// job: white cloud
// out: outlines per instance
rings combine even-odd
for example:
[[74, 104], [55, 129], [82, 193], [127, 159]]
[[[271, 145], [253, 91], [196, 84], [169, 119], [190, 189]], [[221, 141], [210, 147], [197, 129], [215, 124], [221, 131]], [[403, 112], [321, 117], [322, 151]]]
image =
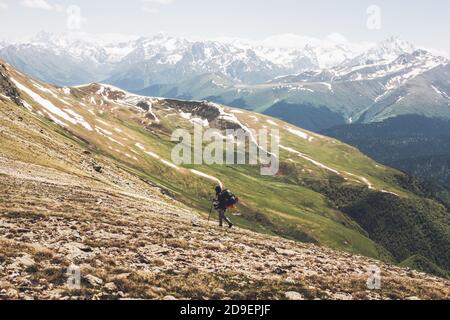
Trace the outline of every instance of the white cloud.
[[6, 10], [8, 7], [7, 3], [1, 2], [0, 3], [0, 10]]
[[62, 11], [62, 7], [59, 5], [53, 5], [48, 2], [49, 1], [43, 0], [24, 0], [20, 3], [24, 6], [28, 8], [45, 10], [50, 11]]
[[338, 43], [342, 44], [347, 43], [349, 42], [347, 38], [343, 35], [339, 33], [333, 32], [335, 33], [332, 33], [327, 36], [327, 40], [332, 41], [330, 42]]

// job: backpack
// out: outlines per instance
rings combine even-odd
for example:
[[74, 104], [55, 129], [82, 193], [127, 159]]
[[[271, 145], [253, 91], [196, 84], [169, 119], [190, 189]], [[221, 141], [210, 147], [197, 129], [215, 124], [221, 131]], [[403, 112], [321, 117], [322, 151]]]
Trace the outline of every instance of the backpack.
[[239, 202], [239, 198], [232, 193], [232, 192], [228, 190], [224, 190], [220, 195], [219, 199], [221, 204], [226, 208], [231, 208]]

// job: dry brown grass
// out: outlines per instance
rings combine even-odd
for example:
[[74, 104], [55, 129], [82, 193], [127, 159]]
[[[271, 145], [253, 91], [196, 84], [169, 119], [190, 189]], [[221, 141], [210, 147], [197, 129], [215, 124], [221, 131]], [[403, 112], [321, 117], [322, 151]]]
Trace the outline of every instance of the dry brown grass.
[[168, 245], [175, 248], [187, 249], [191, 246], [189, 242], [183, 239], [171, 239], [166, 241], [167, 245]]

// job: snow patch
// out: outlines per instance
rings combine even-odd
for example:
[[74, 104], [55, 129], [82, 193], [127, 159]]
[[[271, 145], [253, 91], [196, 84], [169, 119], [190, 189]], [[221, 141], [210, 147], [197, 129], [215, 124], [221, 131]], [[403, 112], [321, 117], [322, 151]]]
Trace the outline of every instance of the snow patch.
[[381, 190], [382, 193], [390, 194], [395, 196], [400, 197], [397, 193], [392, 192], [385, 190]]
[[64, 109], [65, 113], [66, 112], [75, 118], [76, 121], [86, 129], [89, 131], [93, 131], [93, 129], [90, 124], [86, 121], [85, 120], [83, 117], [72, 110], [70, 109]]
[[171, 162], [164, 159], [160, 159], [162, 163], [176, 170], [180, 170], [180, 168]]
[[97, 118], [96, 120], [95, 118], [96, 121], [106, 126], [110, 127], [112, 126], [108, 123], [102, 120]]
[[159, 160], [161, 159], [156, 153], [149, 151], [144, 152], [148, 155], [149, 155], [154, 158]]
[[271, 125], [278, 127], [279, 125], [275, 122], [274, 121], [269, 119], [270, 120], [267, 120], [265, 121]]
[[180, 115], [183, 119], [190, 120], [192, 116], [192, 113], [187, 113], [181, 112]]
[[431, 85], [431, 86], [436, 93], [440, 95], [446, 99], [450, 100], [450, 98], [446, 93], [441, 91], [437, 88], [435, 86]]
[[95, 130], [99, 133], [103, 135], [110, 136], [114, 135], [113, 134], [113, 133], [107, 130], [97, 126], [96, 125]]
[[35, 87], [41, 91], [44, 92], [51, 94], [53, 97], [59, 99], [57, 95], [51, 90], [42, 86], [39, 84], [33, 81], [32, 82], [34, 87]]
[[318, 83], [324, 86], [328, 88], [327, 89], [333, 93], [334, 93], [334, 91], [332, 85], [329, 83], [323, 82]]
[[68, 124], [54, 116], [50, 113], [46, 111], [45, 111], [49, 118], [57, 124], [63, 127], [67, 127], [68, 125]]
[[134, 145], [143, 151], [145, 151], [145, 147], [141, 144], [139, 143], [137, 143]]
[[293, 153], [306, 160], [321, 168], [334, 173], [338, 175], [342, 175], [341, 174], [340, 172], [321, 163], [313, 159], [306, 155], [291, 148], [280, 145], [280, 148], [289, 152]]
[[345, 174], [349, 175], [358, 179], [362, 181], [363, 183], [367, 185], [370, 190], [374, 190], [374, 188], [372, 184], [367, 178], [359, 176], [356, 175], [348, 172], [345, 172]]
[[199, 125], [204, 127], [208, 127], [209, 125], [209, 121], [207, 119], [197, 118], [193, 118], [189, 121], [195, 125]]
[[64, 104], [71, 107], [72, 105], [66, 101], [58, 97], [57, 98], [58, 100]]
[[112, 135], [113, 133], [105, 129], [101, 128], [97, 126], [96, 125], [95, 129], [99, 134], [105, 137], [111, 141], [123, 147], [125, 147], [125, 145], [119, 141], [113, 138]]
[[52, 102], [43, 98], [39, 95], [13, 78], [11, 79], [17, 87], [28, 95], [36, 102], [44, 108], [51, 113], [56, 116], [75, 125], [80, 124], [90, 131], [93, 131], [89, 124], [80, 116], [78, 114], [74, 119], [70, 115], [54, 105]]
[[103, 96], [107, 101], [111, 100], [107, 97], [106, 90], [118, 92], [123, 93], [123, 97], [117, 102], [119, 102], [142, 111], [147, 111], [137, 106], [140, 102], [144, 102], [148, 104], [149, 108], [148, 112], [152, 115], [156, 123], [160, 123], [160, 121], [156, 115], [153, 110], [153, 101], [158, 100], [155, 98], [151, 98], [130, 93], [118, 88], [111, 85], [102, 84], [96, 94]]
[[113, 138], [109, 136], [106, 136], [109, 140], [123, 147], [125, 147], [125, 145]]
[[206, 174], [197, 170], [191, 169], [190, 171], [196, 175], [197, 175], [210, 180], [216, 182], [218, 184], [222, 187], [223, 187], [223, 185], [221, 181], [217, 178], [213, 176]]
[[220, 113], [219, 119], [220, 118], [226, 121], [237, 124], [237, 125], [249, 135], [251, 143], [253, 143], [257, 148], [263, 152], [276, 158], [278, 157], [274, 154], [266, 150], [259, 145], [256, 138], [255, 138], [253, 130], [251, 130], [246, 126], [233, 114], [226, 113], [224, 108], [220, 105], [215, 103], [209, 102], [208, 104], [213, 107], [217, 108]]
[[171, 168], [176, 170], [180, 170], [180, 167], [176, 166], [175, 164], [171, 162], [161, 158], [160, 156], [155, 153], [150, 151], [146, 151], [145, 147], [141, 144], [139, 143], [134, 144], [141, 150], [145, 152], [145, 154], [146, 154], [158, 160], [164, 164], [165, 165]]
[[24, 107], [30, 111], [33, 111], [33, 107], [27, 102], [23, 100], [21, 101]]
[[289, 132], [305, 140], [308, 140], [309, 142], [309, 135], [304, 132], [303, 131], [291, 128], [287, 128]]
[[305, 91], [309, 92], [314, 93], [315, 91], [309, 88], [305, 87], [302, 85], [301, 85], [288, 84], [283, 87], [286, 88], [287, 88], [289, 92], [298, 91]]
[[138, 161], [138, 159], [134, 156], [131, 155], [127, 153], [125, 153], [125, 157], [126, 155], [127, 157], [136, 161]]

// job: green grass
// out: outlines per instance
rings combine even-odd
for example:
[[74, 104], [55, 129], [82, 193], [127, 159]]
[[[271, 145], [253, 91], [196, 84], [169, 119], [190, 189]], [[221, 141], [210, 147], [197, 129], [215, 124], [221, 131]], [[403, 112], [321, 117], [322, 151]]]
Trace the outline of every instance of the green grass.
[[400, 263], [400, 266], [407, 268], [413, 269], [431, 274], [444, 278], [450, 279], [450, 275], [448, 271], [446, 271], [438, 266], [437, 265], [421, 255], [417, 254], [412, 256], [405, 260]]

